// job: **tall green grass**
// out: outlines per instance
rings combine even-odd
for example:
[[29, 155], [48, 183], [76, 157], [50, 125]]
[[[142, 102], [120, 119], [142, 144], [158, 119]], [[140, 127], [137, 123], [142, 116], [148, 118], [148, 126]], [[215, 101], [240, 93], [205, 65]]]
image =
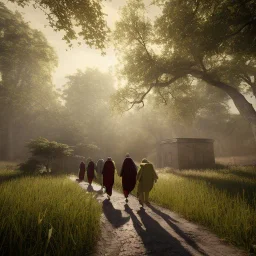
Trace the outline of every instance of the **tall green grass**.
[[24, 177], [14, 180], [2, 182], [0, 186], [0, 249], [1, 255], [84, 255], [92, 251], [99, 236], [101, 207], [92, 195], [87, 193], [75, 183], [71, 181], [66, 177]]
[[[240, 168], [236, 167], [222, 170], [212, 170], [198, 171], [194, 170], [182, 171], [176, 171], [172, 173], [159, 173], [159, 178], [150, 194], [150, 200], [158, 204], [182, 215], [187, 219], [201, 224], [207, 227], [224, 239], [240, 247], [248, 249], [252, 243], [256, 243], [256, 178], [255, 169], [242, 167]], [[115, 182], [115, 189], [122, 191], [121, 178], [116, 175]], [[136, 188], [133, 193], [136, 194]]]

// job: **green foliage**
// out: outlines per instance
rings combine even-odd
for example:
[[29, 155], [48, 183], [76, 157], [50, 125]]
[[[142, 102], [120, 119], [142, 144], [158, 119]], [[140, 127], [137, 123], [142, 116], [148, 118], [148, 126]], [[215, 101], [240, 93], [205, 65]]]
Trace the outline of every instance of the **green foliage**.
[[103, 73], [96, 69], [88, 69], [84, 71], [79, 70], [74, 74], [67, 77], [68, 80], [65, 86], [63, 93], [64, 101], [65, 99], [67, 109], [70, 111], [75, 120], [80, 121], [91, 123], [101, 111], [105, 113], [108, 109], [108, 105], [109, 97], [114, 91], [113, 82], [113, 78], [108, 73]]
[[34, 173], [38, 172], [37, 173], [43, 168], [42, 163], [38, 160], [34, 158], [29, 158], [25, 163], [21, 163], [19, 166], [20, 171], [21, 171], [25, 173]]
[[[120, 58], [119, 73], [122, 84], [113, 98], [113, 105], [119, 111], [127, 110], [138, 104], [143, 107], [147, 94], [155, 96], [163, 103], [178, 106], [182, 116], [193, 117], [190, 112], [195, 112], [204, 106], [207, 108], [212, 102], [222, 104], [226, 102], [227, 96], [231, 97], [241, 114], [251, 123], [256, 123], [256, 112], [240, 92], [256, 92], [255, 56], [256, 6], [253, 1], [205, 1], [181, 1], [177, 0], [167, 1], [152, 1], [159, 9], [159, 15], [154, 19], [150, 19], [147, 13], [142, 1], [129, 0], [122, 11], [121, 18], [117, 23], [114, 38]], [[210, 85], [213, 90], [209, 90], [206, 94], [202, 88], [204, 84]], [[214, 88], [220, 89], [227, 95], [216, 95]], [[206, 100], [200, 95], [206, 95]]]
[[17, 164], [4, 162], [0, 162], [0, 185], [3, 181], [4, 182], [18, 178], [20, 178], [23, 174], [17, 168]]
[[48, 20], [50, 26], [56, 31], [63, 31], [65, 34], [63, 38], [71, 47], [72, 45], [72, 40], [78, 40], [80, 36], [88, 46], [103, 50], [107, 39], [107, 35], [109, 31], [107, 26], [102, 8], [102, 4], [103, 0], [78, 0], [74, 1], [66, 0], [53, 0], [49, 1], [37, 0], [11, 0], [11, 2], [17, 3], [19, 6], [24, 7], [28, 5], [33, 5], [34, 8], [40, 8], [45, 14]]
[[[101, 208], [97, 201], [89, 194], [87, 194], [75, 183], [71, 181], [66, 177], [53, 178], [33, 177], [26, 177], [7, 182], [0, 184], [0, 203], [1, 207], [0, 218], [0, 238], [1, 242], [0, 247], [1, 254], [6, 255], [86, 255], [93, 251], [100, 234], [100, 220]], [[19, 192], [15, 194], [14, 190]]]
[[[31, 135], [41, 128], [35, 129], [35, 124], [44, 119], [49, 120], [50, 114], [54, 113], [59, 106], [58, 95], [54, 89], [52, 82], [52, 73], [57, 64], [57, 58], [53, 49], [48, 43], [44, 35], [37, 30], [30, 28], [29, 24], [24, 21], [21, 15], [17, 12], [13, 13], [6, 8], [3, 3], [0, 3], [0, 71], [1, 78], [0, 81], [0, 115], [1, 137], [2, 156], [12, 161], [17, 147], [32, 137]], [[33, 129], [30, 128], [34, 125]]]
[[54, 101], [55, 95], [53, 91], [53, 86], [51, 80], [51, 74], [57, 63], [57, 58], [53, 49], [48, 43], [44, 35], [37, 30], [31, 29], [18, 12], [14, 13], [10, 11], [1, 2], [0, 7], [0, 29], [1, 33], [0, 42], [0, 70], [2, 77], [0, 84], [1, 92], [1, 103], [7, 112], [6, 108], [18, 111], [29, 111], [42, 108], [42, 104], [46, 110]]
[[103, 73], [96, 69], [87, 69], [84, 71], [78, 70], [76, 73], [67, 77], [68, 80], [63, 91], [63, 97], [65, 101], [65, 106], [69, 114], [70, 122], [77, 125], [78, 129], [76, 135], [77, 139], [79, 135], [80, 140], [75, 140], [72, 142], [75, 147], [75, 153], [81, 155], [93, 154], [99, 152], [99, 149], [105, 150], [104, 139], [105, 137], [112, 136], [113, 128], [111, 127], [112, 119], [109, 107], [109, 100], [110, 96], [114, 91], [114, 84], [113, 79], [109, 73]]
[[[159, 173], [159, 178], [150, 194], [150, 200], [159, 205], [167, 208], [180, 214], [189, 220], [197, 222], [209, 228], [222, 238], [240, 247], [249, 249], [251, 245], [255, 243], [256, 231], [256, 192], [255, 188], [256, 184], [256, 176], [255, 167], [230, 167], [230, 168], [214, 170], [197, 170], [177, 171], [170, 173]], [[121, 178], [116, 175], [114, 188], [122, 192], [122, 185]], [[135, 194], [136, 190], [132, 192]]]
[[93, 144], [84, 144], [81, 143], [77, 144], [74, 148], [74, 152], [81, 155], [86, 156], [90, 156], [92, 157], [99, 152], [100, 148], [97, 145]]
[[68, 145], [55, 142], [56, 141], [50, 141], [44, 138], [37, 138], [39, 139], [32, 140], [28, 143], [28, 147], [32, 156], [37, 157], [35, 156], [43, 157], [47, 159], [52, 159], [71, 155], [73, 151]]
[[39, 137], [41, 138], [35, 139], [30, 141], [27, 146], [32, 156], [26, 163], [20, 165], [20, 169], [25, 171], [36, 172], [34, 171], [38, 171], [42, 168], [41, 164], [45, 166], [47, 171], [50, 171], [51, 166], [54, 159], [60, 158], [67, 157], [72, 155], [73, 151], [68, 145], [60, 143], [58, 143], [54, 141], [50, 141], [44, 138]]

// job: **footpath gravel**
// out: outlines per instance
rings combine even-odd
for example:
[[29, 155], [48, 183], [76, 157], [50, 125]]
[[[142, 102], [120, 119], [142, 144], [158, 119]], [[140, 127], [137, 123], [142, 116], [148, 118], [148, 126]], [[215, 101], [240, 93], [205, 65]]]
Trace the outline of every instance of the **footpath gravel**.
[[[102, 205], [103, 212], [101, 220], [102, 223], [101, 238], [98, 243], [96, 251], [92, 256], [136, 256], [142, 255], [161, 256], [185, 256], [189, 255], [222, 256], [245, 256], [249, 254], [232, 246], [223, 241], [203, 227], [188, 221], [181, 217], [177, 214], [154, 204], [142, 208], [134, 196], [129, 196], [129, 201], [126, 205], [124, 196], [114, 190], [110, 202], [107, 198], [106, 194], [102, 194], [99, 184], [94, 184], [90, 187], [87, 182], [80, 182], [79, 185], [89, 193], [94, 193], [98, 200]], [[75, 181], [76, 177], [70, 178]]]

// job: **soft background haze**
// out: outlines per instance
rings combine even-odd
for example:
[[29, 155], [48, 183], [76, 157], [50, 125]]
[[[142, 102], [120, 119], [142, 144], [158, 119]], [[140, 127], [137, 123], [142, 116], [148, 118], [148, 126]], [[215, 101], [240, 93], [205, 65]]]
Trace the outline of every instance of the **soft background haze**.
[[[113, 48], [108, 48], [105, 56], [102, 56], [99, 50], [91, 49], [85, 45], [78, 46], [76, 42], [74, 42], [74, 47], [70, 49], [67, 45], [65, 41], [62, 40], [64, 33], [60, 32], [55, 32], [48, 24], [46, 17], [43, 12], [39, 9], [35, 9], [31, 6], [23, 8], [17, 6], [17, 4], [10, 3], [9, 1], [3, 1], [9, 9], [14, 11], [16, 10], [23, 14], [24, 19], [29, 22], [31, 27], [42, 31], [48, 40], [48, 41], [54, 48], [58, 56], [59, 62], [57, 69], [53, 76], [53, 81], [57, 88], [61, 88], [65, 81], [65, 76], [74, 73], [78, 69], [84, 70], [88, 67], [95, 67], [104, 72], [109, 71], [117, 62], [114, 52]], [[124, 0], [115, 0], [111, 1], [106, 1], [105, 4], [104, 10], [107, 15], [106, 18], [108, 25], [111, 29], [114, 28], [114, 22], [119, 18], [118, 12], [119, 8], [123, 6], [125, 2]]]
[[[106, 51], [106, 55], [102, 56], [100, 50], [91, 49], [85, 45], [78, 46], [75, 41], [72, 49], [68, 47], [65, 41], [62, 40], [63, 34], [62, 32], [56, 32], [49, 26], [45, 14], [39, 9], [35, 9], [31, 6], [23, 8], [17, 6], [17, 4], [9, 3], [11, 2], [5, 0], [1, 2], [5, 3], [7, 7], [14, 11], [16, 10], [23, 14], [24, 19], [29, 22], [31, 27], [42, 31], [48, 40], [48, 41], [54, 48], [58, 56], [59, 63], [53, 75], [53, 82], [57, 88], [62, 88], [66, 81], [65, 77], [76, 72], [77, 69], [85, 70], [87, 67], [94, 68], [98, 68], [100, 71], [105, 72], [109, 71], [114, 74], [114, 68], [117, 63], [117, 59], [113, 47], [109, 44]], [[106, 21], [111, 30], [114, 29], [115, 23], [119, 19], [120, 8], [125, 5], [126, 0], [116, 0], [108, 1], [110, 0], [104, 2], [104, 10], [106, 14]], [[157, 11], [156, 9], [150, 8], [150, 0], [144, 0], [149, 10], [151, 16], [156, 15]], [[239, 113], [234, 105], [233, 101], [229, 101], [232, 113]], [[256, 99], [252, 96], [246, 96], [247, 100], [256, 106]]]

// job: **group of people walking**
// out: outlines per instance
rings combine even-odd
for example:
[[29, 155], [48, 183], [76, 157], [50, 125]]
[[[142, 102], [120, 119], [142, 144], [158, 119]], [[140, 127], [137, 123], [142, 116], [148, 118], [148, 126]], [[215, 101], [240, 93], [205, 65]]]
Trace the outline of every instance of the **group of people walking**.
[[[153, 187], [154, 183], [157, 181], [158, 177], [155, 171], [153, 164], [148, 161], [147, 159], [143, 159], [139, 166], [137, 166], [132, 159], [128, 153], [122, 165], [121, 170], [119, 174], [122, 179], [122, 183], [123, 193], [125, 197], [125, 201], [128, 202], [128, 198], [129, 194], [133, 191], [136, 185], [136, 182], [138, 182], [137, 196], [141, 205], [148, 204], [149, 202], [149, 193]], [[80, 162], [79, 175], [79, 181], [84, 180], [85, 173], [87, 170], [87, 177], [90, 187], [92, 182], [95, 177], [95, 171], [96, 169], [97, 181], [101, 184], [103, 191], [107, 193], [109, 201], [112, 194], [112, 189], [114, 184], [114, 180], [116, 168], [115, 163], [109, 156], [106, 161], [99, 159], [96, 165], [90, 158], [87, 161], [87, 167], [84, 162]]]

